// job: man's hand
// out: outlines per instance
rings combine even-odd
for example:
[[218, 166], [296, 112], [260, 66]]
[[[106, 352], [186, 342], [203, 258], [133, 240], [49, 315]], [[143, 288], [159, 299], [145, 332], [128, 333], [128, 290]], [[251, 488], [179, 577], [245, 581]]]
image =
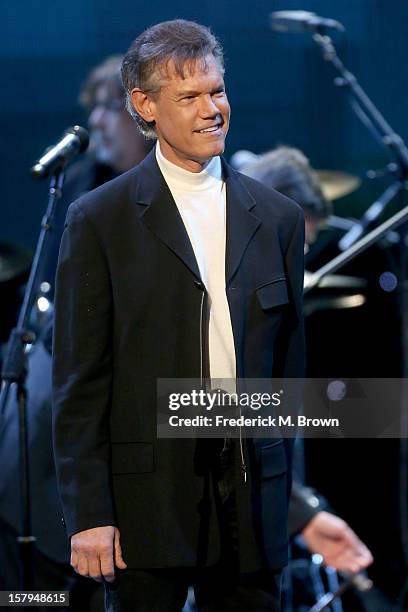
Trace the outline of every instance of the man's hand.
[[319, 511], [306, 526], [301, 533], [308, 549], [313, 553], [317, 553], [322, 556], [325, 564], [333, 567], [337, 570], [355, 573], [364, 569], [370, 565], [373, 561], [372, 555], [368, 548], [359, 539], [346, 522], [334, 515], [324, 511]]
[[79, 532], [75, 534], [71, 537], [71, 565], [78, 574], [100, 581], [104, 579], [109, 582], [113, 581], [115, 577], [115, 566], [121, 569], [126, 569], [127, 566], [122, 557], [122, 553], [120, 543], [120, 534], [118, 528], [111, 526], [103, 526]]

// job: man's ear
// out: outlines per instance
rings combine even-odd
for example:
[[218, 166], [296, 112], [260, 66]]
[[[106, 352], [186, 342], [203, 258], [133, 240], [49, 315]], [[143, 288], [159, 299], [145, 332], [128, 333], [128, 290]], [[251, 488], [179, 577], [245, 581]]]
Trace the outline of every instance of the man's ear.
[[130, 93], [133, 106], [136, 112], [147, 122], [151, 122], [155, 120], [155, 114], [154, 112], [155, 106], [154, 102], [150, 96], [144, 92], [139, 89], [135, 88]]

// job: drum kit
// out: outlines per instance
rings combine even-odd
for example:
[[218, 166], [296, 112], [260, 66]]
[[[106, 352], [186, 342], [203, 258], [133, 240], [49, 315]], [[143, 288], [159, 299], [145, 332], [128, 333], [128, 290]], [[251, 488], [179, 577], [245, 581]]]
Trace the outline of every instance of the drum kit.
[[[314, 290], [305, 296], [304, 311], [305, 316], [309, 316], [320, 310], [357, 308], [361, 306], [367, 301], [363, 291], [367, 284], [366, 279], [353, 276], [337, 274], [329, 274], [324, 276]], [[316, 174], [325, 197], [332, 202], [356, 191], [361, 186], [361, 179], [351, 174], [333, 170], [317, 170]], [[313, 277], [312, 273], [305, 270], [305, 287], [308, 287]], [[350, 229], [349, 224], [346, 229]]]

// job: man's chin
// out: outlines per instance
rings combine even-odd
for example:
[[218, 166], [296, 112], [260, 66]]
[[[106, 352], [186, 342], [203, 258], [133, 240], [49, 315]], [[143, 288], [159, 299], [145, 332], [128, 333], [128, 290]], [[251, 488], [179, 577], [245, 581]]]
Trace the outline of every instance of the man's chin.
[[197, 160], [203, 161], [208, 160], [214, 157], [219, 156], [223, 154], [225, 149], [225, 145], [224, 141], [221, 143], [214, 143], [214, 145], [208, 147], [205, 152], [203, 151], [202, 150], [202, 155], [198, 156]]

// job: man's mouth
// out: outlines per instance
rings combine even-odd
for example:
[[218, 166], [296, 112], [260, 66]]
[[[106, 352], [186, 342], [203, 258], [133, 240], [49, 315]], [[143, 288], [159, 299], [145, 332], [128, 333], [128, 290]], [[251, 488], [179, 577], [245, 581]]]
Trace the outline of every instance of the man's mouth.
[[215, 125], [204, 129], [198, 130], [197, 129], [198, 133], [209, 133], [217, 131], [223, 124], [221, 123], [219, 123]]

